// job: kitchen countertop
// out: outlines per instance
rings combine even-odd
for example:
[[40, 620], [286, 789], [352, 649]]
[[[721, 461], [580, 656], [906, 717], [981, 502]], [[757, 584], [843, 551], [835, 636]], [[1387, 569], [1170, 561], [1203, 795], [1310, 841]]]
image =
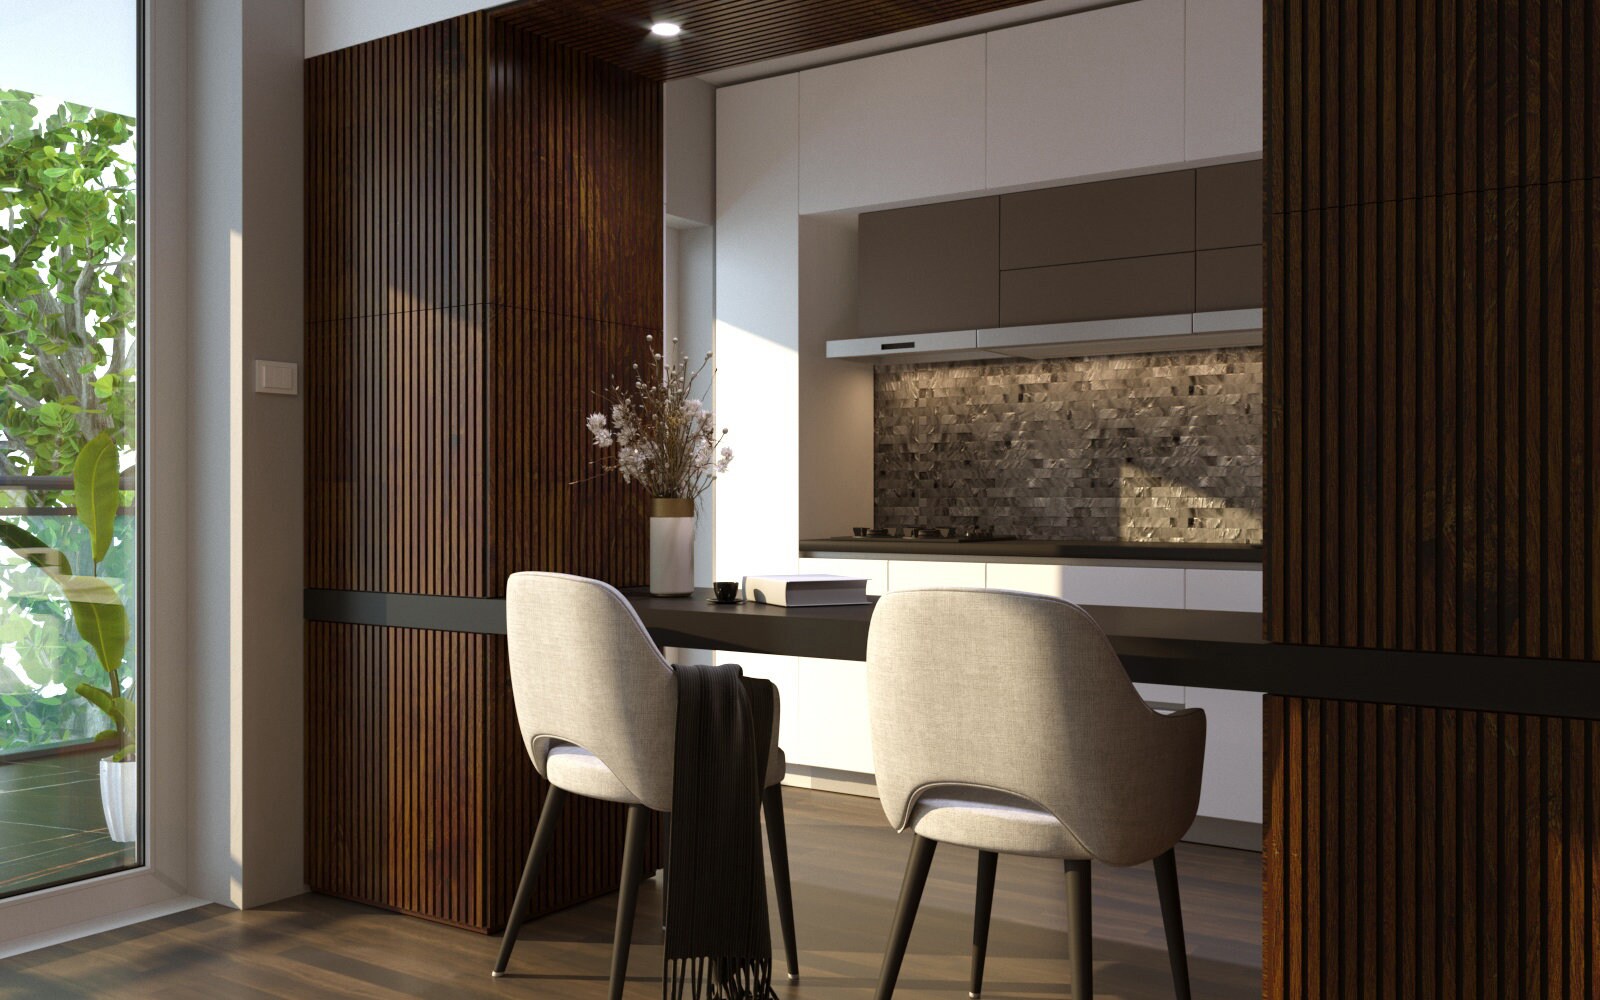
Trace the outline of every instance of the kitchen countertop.
[[1262, 547], [1254, 545], [1215, 543], [1174, 543], [1115, 541], [1096, 542], [1031, 539], [985, 542], [961, 542], [953, 540], [922, 540], [851, 537], [843, 538], [800, 540], [799, 551], [803, 554], [831, 553], [918, 556], [927, 555], [1014, 558], [1080, 558], [1089, 559], [1261, 563]]

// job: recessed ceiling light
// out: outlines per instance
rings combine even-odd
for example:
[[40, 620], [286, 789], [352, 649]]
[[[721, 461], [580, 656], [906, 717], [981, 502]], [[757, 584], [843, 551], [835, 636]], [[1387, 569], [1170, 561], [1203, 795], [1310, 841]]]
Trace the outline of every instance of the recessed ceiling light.
[[678, 36], [682, 30], [681, 26], [676, 23], [665, 21], [657, 21], [651, 25], [650, 31], [654, 35], [667, 38]]

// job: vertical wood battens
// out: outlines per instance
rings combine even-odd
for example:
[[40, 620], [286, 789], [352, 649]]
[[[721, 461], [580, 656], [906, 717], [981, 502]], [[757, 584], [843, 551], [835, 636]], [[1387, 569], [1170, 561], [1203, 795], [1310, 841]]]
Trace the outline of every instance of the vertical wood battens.
[[1489, 998], [1592, 998], [1600, 996], [1596, 954], [1600, 867], [1594, 770], [1600, 755], [1600, 722], [1269, 696], [1265, 703], [1267, 777], [1264, 934], [1265, 996], [1351, 998], [1442, 996]]
[[[316, 588], [471, 597], [500, 596], [508, 573], [528, 568], [575, 572], [627, 586], [644, 582], [644, 500], [612, 478], [579, 484], [595, 454], [581, 427], [602, 386], [631, 382], [633, 363], [647, 363], [646, 336], [662, 328], [660, 86], [474, 13], [312, 59], [306, 68], [307, 174], [307, 581]], [[545, 792], [523, 747], [510, 695], [503, 637], [311, 623], [307, 624], [307, 878], [314, 889], [481, 931], [503, 924]], [[624, 812], [578, 799], [568, 809], [534, 907], [538, 914], [604, 893], [616, 886]]]
[[1600, 432], [1594, 391], [1599, 214], [1594, 189], [1600, 168], [1600, 14], [1596, 5], [1472, 0], [1269, 0], [1266, 10], [1267, 351], [1274, 367], [1267, 386], [1267, 461], [1274, 472], [1267, 537], [1267, 636], [1279, 641], [1374, 648], [1583, 659], [1600, 659], [1600, 585], [1591, 571], [1600, 555], [1600, 484], [1592, 457]]

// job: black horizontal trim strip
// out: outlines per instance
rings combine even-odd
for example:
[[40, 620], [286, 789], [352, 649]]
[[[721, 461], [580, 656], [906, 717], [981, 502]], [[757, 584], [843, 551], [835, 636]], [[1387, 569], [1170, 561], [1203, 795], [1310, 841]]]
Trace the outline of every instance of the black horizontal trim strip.
[[307, 620], [360, 625], [412, 628], [484, 634], [506, 634], [504, 598], [473, 598], [322, 589], [307, 589], [304, 593], [304, 615]]

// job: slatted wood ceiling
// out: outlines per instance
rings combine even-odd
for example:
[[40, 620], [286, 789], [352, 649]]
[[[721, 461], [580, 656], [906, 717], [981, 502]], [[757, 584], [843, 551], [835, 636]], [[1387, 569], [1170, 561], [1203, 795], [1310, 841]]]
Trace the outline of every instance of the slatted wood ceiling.
[[[645, 580], [645, 498], [611, 478], [581, 484], [596, 453], [581, 429], [600, 388], [631, 377], [662, 321], [660, 85], [552, 45], [480, 12], [322, 56], [307, 63], [307, 579], [309, 587], [464, 597], [500, 596], [511, 571], [557, 569], [633, 586]], [[515, 728], [503, 637], [310, 623], [307, 636], [308, 882], [318, 890], [481, 931], [503, 924], [544, 792]], [[620, 858], [621, 811], [588, 803], [569, 812], [534, 909], [545, 912], [615, 888]]]
[[[524, 0], [498, 8], [495, 15], [522, 28], [654, 80], [672, 79], [835, 45], [1020, 5], [1030, 0], [666, 0]], [[658, 19], [680, 23], [682, 35], [668, 40], [648, 35], [649, 26]]]
[[1266, 796], [1264, 934], [1264, 996], [1278, 998], [1478, 997], [1543, 999], [1600, 997], [1600, 776], [1600, 722], [1278, 697], [1266, 698]]
[[1600, 463], [1593, 460], [1600, 441], [1600, 297], [1600, 4], [1267, 0], [1267, 90], [1267, 614], [1269, 638], [1282, 642], [1580, 659], [1600, 659]]

